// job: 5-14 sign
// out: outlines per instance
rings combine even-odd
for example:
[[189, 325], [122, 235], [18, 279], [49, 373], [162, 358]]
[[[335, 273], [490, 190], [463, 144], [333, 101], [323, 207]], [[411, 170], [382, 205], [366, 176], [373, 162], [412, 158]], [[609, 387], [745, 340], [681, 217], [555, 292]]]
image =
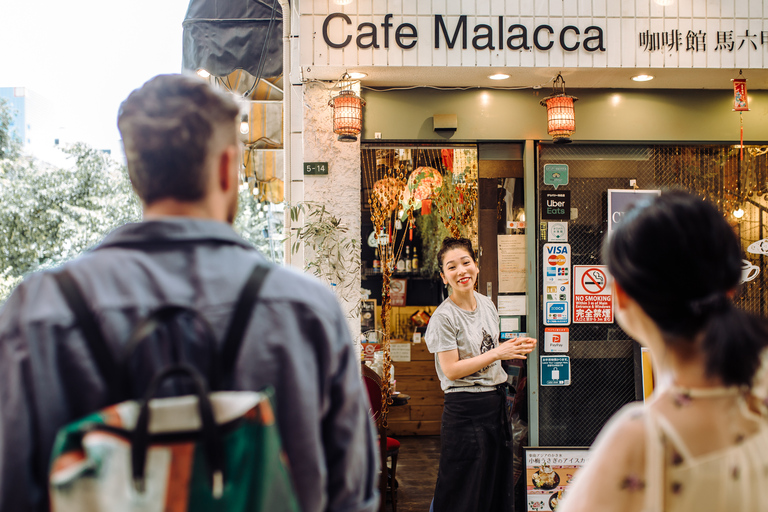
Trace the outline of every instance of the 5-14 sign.
[[304, 162], [304, 175], [328, 175], [329, 169], [328, 162]]

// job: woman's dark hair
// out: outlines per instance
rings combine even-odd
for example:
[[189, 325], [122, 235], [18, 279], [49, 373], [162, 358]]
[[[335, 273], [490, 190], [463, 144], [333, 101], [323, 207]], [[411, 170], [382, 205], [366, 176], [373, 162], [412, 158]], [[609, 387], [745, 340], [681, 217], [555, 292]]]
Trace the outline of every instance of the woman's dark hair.
[[768, 327], [764, 319], [736, 308], [729, 294], [740, 284], [743, 254], [738, 238], [721, 213], [708, 201], [687, 192], [678, 190], [666, 192], [649, 202], [640, 204], [626, 214], [603, 247], [603, 258], [616, 282], [632, 297], [659, 327], [668, 345], [684, 352], [689, 351], [699, 334], [703, 333], [702, 347], [705, 354], [707, 374], [721, 378], [726, 385], [751, 385], [753, 377], [760, 364], [760, 352], [768, 343]]
[[476, 258], [471, 241], [466, 238], [459, 238], [447, 237], [442, 241], [442, 245], [437, 255], [439, 266], [442, 270], [444, 254], [453, 249], [460, 248], [465, 249], [476, 263]]

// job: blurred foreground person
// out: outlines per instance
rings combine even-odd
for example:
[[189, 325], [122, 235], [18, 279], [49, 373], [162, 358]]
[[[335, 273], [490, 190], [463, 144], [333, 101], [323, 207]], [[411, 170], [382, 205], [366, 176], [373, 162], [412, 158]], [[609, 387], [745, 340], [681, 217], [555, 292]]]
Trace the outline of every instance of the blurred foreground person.
[[612, 276], [617, 321], [628, 334], [650, 350], [656, 375], [656, 389], [647, 404], [629, 404], [607, 424], [593, 446], [590, 460], [565, 495], [557, 512], [593, 511], [706, 511], [711, 512], [768, 510], [768, 421], [764, 405], [755, 397], [752, 386], [768, 336], [765, 320], [738, 309], [732, 301], [742, 277], [742, 248], [733, 230], [711, 203], [684, 191], [669, 192], [627, 213], [604, 247], [604, 259]]
[[[231, 95], [222, 93], [196, 77], [164, 74], [149, 81], [123, 101], [118, 117], [131, 181], [143, 204], [144, 222], [118, 227], [95, 249], [64, 266], [85, 295], [87, 305], [96, 318], [112, 357], [119, 362], [133, 327], [150, 312], [165, 306], [191, 307], [203, 315], [221, 346], [238, 294], [256, 265], [267, 261], [231, 228], [237, 209], [241, 145], [238, 140], [239, 107]], [[270, 385], [274, 388], [277, 422], [302, 511], [372, 511], [378, 509], [377, 477], [379, 469], [372, 425], [349, 330], [333, 293], [320, 282], [288, 268], [273, 266], [266, 278], [243, 338], [233, 377], [233, 389], [259, 391]], [[14, 292], [0, 311], [0, 511], [48, 510], [47, 481], [51, 449], [57, 430], [63, 425], [108, 405], [109, 391], [88, 350], [81, 329], [54, 281], [53, 270], [30, 275]]]

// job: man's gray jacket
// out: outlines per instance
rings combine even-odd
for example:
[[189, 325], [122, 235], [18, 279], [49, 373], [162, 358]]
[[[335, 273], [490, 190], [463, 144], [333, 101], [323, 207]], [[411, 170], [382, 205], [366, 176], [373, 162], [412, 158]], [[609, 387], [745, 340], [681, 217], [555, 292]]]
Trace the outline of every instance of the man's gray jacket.
[[[377, 482], [379, 469], [374, 429], [347, 325], [333, 293], [319, 282], [292, 269], [277, 266], [268, 274], [246, 332], [235, 371], [236, 386], [243, 390], [261, 390], [269, 384], [275, 388], [277, 419], [302, 511], [372, 511], [378, 508]], [[0, 311], [0, 511], [42, 510], [45, 505], [49, 456], [57, 429], [73, 420], [74, 411], [93, 411], [108, 405], [106, 390], [73, 317], [49, 271], [30, 275], [14, 292]], [[180, 305], [195, 308], [209, 321], [221, 342], [238, 295], [253, 266], [264, 258], [225, 223], [177, 217], [167, 217], [119, 227], [96, 249], [65, 265], [83, 290], [103, 332], [112, 354], [117, 357], [136, 321], [162, 305]]]

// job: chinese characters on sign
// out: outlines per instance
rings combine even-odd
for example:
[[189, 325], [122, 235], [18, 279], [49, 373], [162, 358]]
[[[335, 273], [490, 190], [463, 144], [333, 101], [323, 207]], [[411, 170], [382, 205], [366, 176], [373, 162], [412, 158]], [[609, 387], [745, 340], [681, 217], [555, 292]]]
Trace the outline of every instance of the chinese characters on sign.
[[527, 503], [525, 508], [526, 512], [555, 511], [573, 480], [574, 476], [589, 459], [589, 452], [587, 448], [552, 448], [530, 447], [525, 449], [525, 471]]
[[594, 265], [592, 266], [574, 266], [574, 310], [573, 319], [574, 323], [613, 323], [613, 316], [612, 290], [607, 275], [607, 267], [602, 265]]
[[[661, 51], [680, 51], [703, 52], [707, 51], [707, 39], [708, 33], [700, 30], [695, 32], [691, 30], [685, 32], [675, 29], [670, 31], [658, 32], [652, 32], [648, 30], [639, 33], [639, 47], [648, 52]], [[748, 28], [743, 35], [735, 34], [733, 30], [716, 31], [716, 41], [714, 45], [710, 44], [710, 48], [716, 51], [727, 51], [731, 52], [746, 49], [758, 50], [757, 38], [761, 46], [768, 45], [768, 31], [762, 31], [758, 34], [750, 34]]]

